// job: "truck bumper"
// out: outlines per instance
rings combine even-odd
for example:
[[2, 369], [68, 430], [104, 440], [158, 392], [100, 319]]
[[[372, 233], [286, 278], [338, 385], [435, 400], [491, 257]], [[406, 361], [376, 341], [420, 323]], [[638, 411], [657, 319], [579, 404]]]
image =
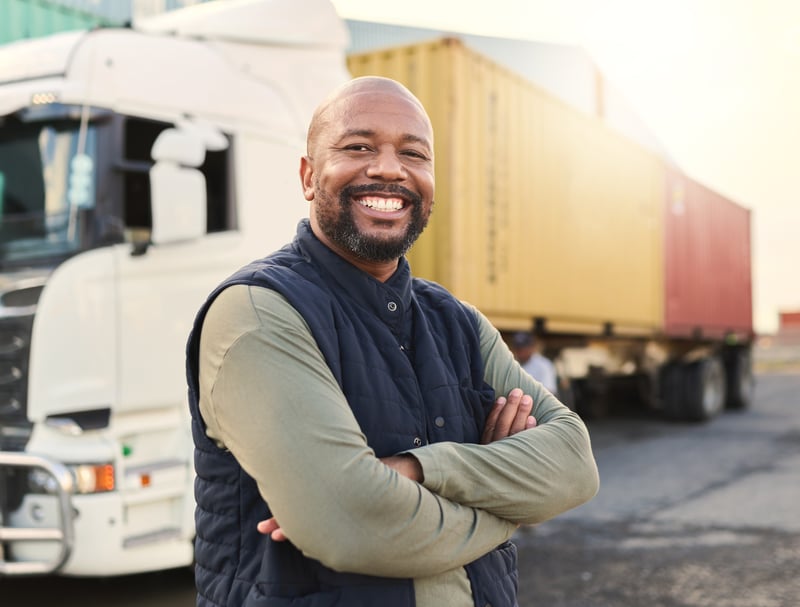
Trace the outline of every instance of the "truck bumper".
[[[26, 453], [0, 452], [0, 470], [12, 470], [21, 474], [33, 472], [44, 475], [51, 494], [36, 496], [25, 496], [22, 505], [12, 511], [4, 502], [0, 502], [0, 575], [27, 575], [51, 573], [61, 568], [71, 555], [74, 543], [73, 513], [70, 500], [73, 489], [73, 478], [66, 466], [46, 458]], [[30, 546], [35, 556], [28, 558], [20, 558], [15, 555], [16, 548]], [[29, 498], [43, 498], [41, 503], [27, 503]], [[19, 516], [24, 512], [28, 516]]]

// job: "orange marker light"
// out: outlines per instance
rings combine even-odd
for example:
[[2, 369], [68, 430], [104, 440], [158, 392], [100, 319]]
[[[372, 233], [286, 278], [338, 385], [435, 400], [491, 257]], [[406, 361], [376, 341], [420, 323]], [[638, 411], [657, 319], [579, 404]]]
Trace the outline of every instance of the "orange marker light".
[[115, 478], [113, 465], [109, 464], [101, 465], [94, 466], [95, 480], [95, 491], [98, 492], [113, 491], [115, 487]]

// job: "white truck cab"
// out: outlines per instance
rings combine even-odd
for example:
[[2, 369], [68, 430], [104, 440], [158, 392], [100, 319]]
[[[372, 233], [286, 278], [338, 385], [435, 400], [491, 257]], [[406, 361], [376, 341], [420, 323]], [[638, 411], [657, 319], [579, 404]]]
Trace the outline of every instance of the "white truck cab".
[[231, 0], [202, 4], [137, 23], [131, 28], [68, 33], [0, 46], [0, 576], [51, 573], [102, 576], [186, 566], [193, 559], [193, 463], [184, 369], [186, 339], [196, 312], [213, 286], [240, 266], [287, 243], [307, 209], [297, 175], [308, 119], [323, 95], [349, 77], [345, 65], [346, 29], [328, 0]]

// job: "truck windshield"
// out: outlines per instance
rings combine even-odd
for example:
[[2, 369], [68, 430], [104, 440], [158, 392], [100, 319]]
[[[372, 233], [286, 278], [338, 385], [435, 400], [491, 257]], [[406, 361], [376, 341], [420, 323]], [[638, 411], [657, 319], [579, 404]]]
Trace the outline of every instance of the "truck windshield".
[[93, 160], [96, 156], [96, 129], [89, 123], [81, 134], [80, 121], [56, 117], [41, 121], [27, 121], [10, 118], [2, 122], [0, 130], [0, 263], [4, 266], [37, 263], [68, 257], [81, 249], [79, 222], [80, 213], [94, 206], [96, 181]]

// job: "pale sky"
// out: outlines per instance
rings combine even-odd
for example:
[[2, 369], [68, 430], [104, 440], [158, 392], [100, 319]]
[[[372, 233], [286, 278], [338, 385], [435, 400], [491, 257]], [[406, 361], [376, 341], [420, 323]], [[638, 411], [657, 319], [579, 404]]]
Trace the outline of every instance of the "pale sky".
[[800, 0], [493, 0], [489, 2], [465, 2], [461, 0], [405, 0], [401, 3], [354, 0], [332, 0], [342, 17], [503, 37], [572, 44], [586, 47], [609, 80], [618, 88], [680, 166], [689, 175], [753, 211], [753, 245], [754, 319], [757, 331], [772, 332], [777, 328], [778, 310], [800, 310], [800, 145]]

